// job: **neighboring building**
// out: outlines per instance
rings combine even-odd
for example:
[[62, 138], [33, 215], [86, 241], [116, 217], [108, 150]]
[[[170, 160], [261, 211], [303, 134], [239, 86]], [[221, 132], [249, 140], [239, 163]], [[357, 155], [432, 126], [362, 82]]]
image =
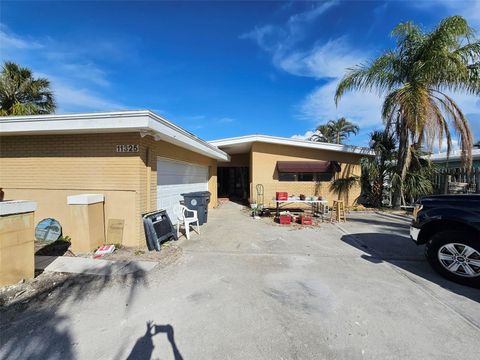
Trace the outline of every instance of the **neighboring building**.
[[[461, 159], [461, 150], [457, 150], [451, 152], [447, 162], [447, 152], [442, 153], [438, 153], [430, 155], [429, 159], [440, 168], [462, 168]], [[480, 149], [475, 147], [472, 151], [472, 169], [480, 168]]]
[[45, 218], [55, 218], [60, 222], [66, 235], [72, 232], [71, 219], [66, 196], [88, 193], [104, 194], [104, 220], [106, 226], [110, 220], [124, 220], [123, 245], [138, 246], [144, 243], [144, 233], [141, 214], [164, 207], [172, 217], [172, 207], [180, 201], [183, 192], [210, 190], [212, 194], [210, 206], [217, 206], [217, 161], [229, 161], [229, 155], [150, 111], [127, 111], [122, 112], [6, 117], [0, 118], [0, 188], [4, 188], [4, 199], [23, 199], [36, 201], [38, 205], [35, 215], [35, 224]]
[[449, 188], [452, 189], [462, 188], [461, 184], [465, 184], [465, 191], [480, 193], [480, 149], [474, 148], [472, 151], [472, 169], [467, 169], [461, 165], [461, 151], [459, 150], [451, 152], [447, 160], [447, 153], [439, 153], [430, 155], [429, 158], [435, 165], [438, 169], [438, 173], [435, 178], [435, 183], [436, 191], [440, 193], [445, 193], [449, 192]]
[[[370, 149], [359, 147], [261, 135], [252, 135], [218, 140], [209, 142], [230, 155], [230, 162], [218, 162], [218, 191], [219, 197], [235, 197], [257, 203], [257, 185], [263, 185], [265, 207], [275, 207], [274, 199], [276, 192], [287, 192], [291, 195], [321, 196], [327, 199], [330, 203], [338, 198], [338, 194], [333, 194], [329, 189], [332, 179], [360, 176], [361, 172], [359, 163], [361, 158], [373, 154]], [[346, 198], [351, 205], [360, 195], [360, 184], [356, 183]]]

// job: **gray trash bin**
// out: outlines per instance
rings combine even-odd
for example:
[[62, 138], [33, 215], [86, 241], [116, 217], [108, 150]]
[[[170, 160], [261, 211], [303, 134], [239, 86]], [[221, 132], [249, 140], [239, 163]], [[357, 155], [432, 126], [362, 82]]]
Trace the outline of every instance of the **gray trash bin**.
[[194, 192], [181, 194], [184, 199], [184, 205], [189, 209], [198, 211], [199, 226], [207, 222], [208, 212], [208, 205], [210, 201], [211, 193], [207, 191], [201, 191], [199, 192]]

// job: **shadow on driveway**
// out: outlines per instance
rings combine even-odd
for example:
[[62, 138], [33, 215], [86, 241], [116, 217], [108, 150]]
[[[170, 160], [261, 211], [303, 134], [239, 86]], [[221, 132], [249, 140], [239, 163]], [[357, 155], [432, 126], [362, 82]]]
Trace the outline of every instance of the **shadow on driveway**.
[[174, 337], [174, 331], [173, 327], [169, 324], [165, 325], [154, 325], [151, 321], [146, 323], [146, 331], [144, 335], [137, 340], [129, 355], [128, 354], [127, 360], [131, 360], [144, 359], [146, 360], [151, 359], [153, 352], [154, 346], [152, 337], [160, 333], [165, 333], [170, 344], [172, 348], [173, 355], [175, 360], [184, 360], [176, 344]]
[[382, 215], [372, 214], [376, 217], [368, 216], [370, 217], [360, 217], [354, 214], [355, 217], [352, 216], [352, 220], [357, 223], [363, 223], [369, 225], [373, 225], [380, 226], [391, 229], [393, 228], [397, 229], [400, 228], [408, 230], [411, 223], [411, 219], [407, 218], [403, 219], [400, 218], [390, 219], [387, 220], [386, 216]]
[[[368, 254], [360, 256], [364, 259], [375, 264], [386, 262], [404, 270], [409, 273], [413, 274], [438, 285], [452, 292], [480, 303], [480, 290], [454, 283], [440, 276], [430, 267], [423, 254], [424, 246], [417, 246], [411, 241], [409, 237], [390, 233], [375, 233], [360, 233], [345, 235], [342, 236], [341, 240], [350, 245], [361, 250]], [[389, 227], [390, 232], [393, 230]], [[383, 225], [382, 221], [379, 225]]]
[[45, 287], [39, 291], [4, 306], [0, 306], [0, 359], [72, 359], [76, 357], [75, 345], [82, 340], [74, 337], [71, 328], [71, 319], [66, 315], [59, 314], [58, 309], [64, 302], [71, 302], [73, 311], [83, 311], [75, 306], [89, 296], [95, 296], [105, 290], [108, 286], [116, 284], [127, 289], [126, 294], [126, 303], [132, 303], [136, 295], [138, 288], [148, 286], [146, 274], [142, 269], [125, 275], [109, 276], [101, 276], [74, 274], [66, 275], [62, 278], [58, 278], [54, 281], [47, 281]]

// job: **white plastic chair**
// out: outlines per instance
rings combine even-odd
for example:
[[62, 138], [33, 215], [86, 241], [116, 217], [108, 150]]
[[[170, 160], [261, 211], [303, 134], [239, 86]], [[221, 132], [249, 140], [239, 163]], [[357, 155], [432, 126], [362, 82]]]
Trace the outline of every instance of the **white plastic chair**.
[[191, 210], [183, 205], [179, 205], [177, 212], [177, 237], [181, 236], [180, 235], [180, 225], [183, 223], [185, 230], [185, 234], [188, 240], [190, 239], [190, 225], [196, 223], [196, 230], [199, 235], [200, 233], [198, 215], [196, 210]]

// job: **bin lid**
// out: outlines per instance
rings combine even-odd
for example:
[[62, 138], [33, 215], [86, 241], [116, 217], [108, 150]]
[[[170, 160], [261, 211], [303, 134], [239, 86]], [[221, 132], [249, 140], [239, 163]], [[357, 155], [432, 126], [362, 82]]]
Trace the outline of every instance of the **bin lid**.
[[180, 195], [182, 196], [191, 197], [210, 197], [211, 195], [212, 194], [208, 191], [199, 191], [197, 192], [184, 193]]

